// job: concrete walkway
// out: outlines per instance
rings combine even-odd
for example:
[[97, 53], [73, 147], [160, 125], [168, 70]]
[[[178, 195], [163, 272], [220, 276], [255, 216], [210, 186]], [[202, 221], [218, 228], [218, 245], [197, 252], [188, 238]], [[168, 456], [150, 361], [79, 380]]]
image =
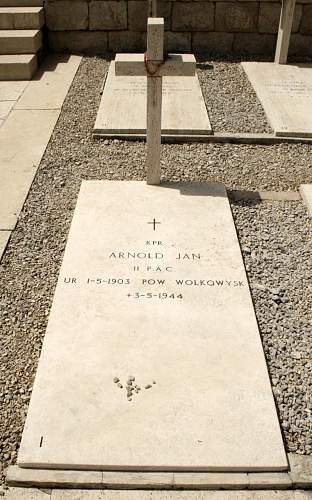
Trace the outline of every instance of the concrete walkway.
[[19, 488], [10, 488], [3, 498], [6, 500], [312, 500], [312, 491], [293, 490], [291, 491], [190, 491], [167, 491], [131, 490], [62, 490], [60, 489], [46, 490]]
[[60, 113], [64, 100], [81, 61], [81, 57], [58, 54], [48, 56], [32, 81], [0, 81], [0, 261], [11, 234], [14, 229], [40, 162]]

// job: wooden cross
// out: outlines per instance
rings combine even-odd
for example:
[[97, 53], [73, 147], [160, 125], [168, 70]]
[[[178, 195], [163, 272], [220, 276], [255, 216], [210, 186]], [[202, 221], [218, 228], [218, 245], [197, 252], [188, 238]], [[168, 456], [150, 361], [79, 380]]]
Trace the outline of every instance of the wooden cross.
[[149, 18], [147, 29], [147, 54], [116, 54], [115, 63], [115, 72], [116, 76], [147, 76], [147, 157], [146, 161], [147, 171], [147, 183], [156, 185], [160, 183], [160, 163], [161, 141], [161, 123], [162, 101], [162, 77], [167, 76], [195, 76], [196, 61], [193, 55], [189, 54], [182, 55], [178, 54], [169, 54], [165, 59], [163, 50], [164, 44], [164, 20], [161, 18]]
[[275, 59], [275, 63], [282, 64], [286, 64], [287, 62], [288, 52], [292, 27], [293, 23], [294, 13], [296, 0], [282, 0], [282, 2], [280, 18], [278, 34], [276, 46]]
[[157, 0], [148, 0], [148, 17], [157, 17]]

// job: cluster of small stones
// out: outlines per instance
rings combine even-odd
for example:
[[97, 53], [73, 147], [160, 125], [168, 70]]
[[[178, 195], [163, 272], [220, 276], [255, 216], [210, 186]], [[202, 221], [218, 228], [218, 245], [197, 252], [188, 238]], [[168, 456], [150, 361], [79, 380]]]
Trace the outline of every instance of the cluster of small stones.
[[[136, 393], [138, 395], [141, 390], [141, 387], [135, 383], [135, 377], [131, 375], [130, 375], [127, 380], [126, 386], [125, 387], [128, 401], [132, 401]], [[118, 377], [113, 377], [113, 381], [116, 385], [119, 388], [123, 390], [124, 386]], [[152, 385], [157, 383], [154, 380], [151, 384], [146, 384], [143, 388], [148, 389], [152, 388]]]
[[[109, 63], [102, 58], [88, 57], [83, 60], [63, 106], [62, 111], [3, 259], [0, 266], [0, 468], [3, 476], [8, 465], [15, 462], [54, 292], [73, 214], [82, 179], [144, 180], [144, 142], [94, 141], [92, 132], [100, 100], [100, 92]], [[245, 206], [241, 204], [233, 204], [240, 241], [245, 250], [244, 254], [248, 276], [252, 284], [265, 286], [265, 291], [253, 286], [252, 291], [279, 413], [281, 418], [287, 450], [297, 453], [311, 453], [311, 417], [306, 410], [311, 410], [311, 368], [304, 355], [309, 351], [307, 315], [311, 314], [311, 296], [307, 294], [311, 280], [311, 222], [302, 203], [276, 203]], [[311, 183], [311, 146], [302, 144], [285, 144], [272, 146], [217, 144], [165, 144], [162, 150], [162, 180], [203, 182], [212, 181], [224, 182], [228, 189], [263, 190], [295, 190], [302, 183]], [[223, 86], [229, 90], [220, 97], [216, 91], [210, 99], [221, 100], [211, 111], [218, 109], [220, 127], [231, 106], [231, 87], [239, 88], [241, 73], [222, 65]], [[254, 94], [246, 92], [245, 103], [238, 99], [230, 121], [237, 130], [246, 118], [246, 108], [255, 109]], [[211, 79], [211, 69], [205, 70], [203, 64], [201, 71], [201, 81]]]

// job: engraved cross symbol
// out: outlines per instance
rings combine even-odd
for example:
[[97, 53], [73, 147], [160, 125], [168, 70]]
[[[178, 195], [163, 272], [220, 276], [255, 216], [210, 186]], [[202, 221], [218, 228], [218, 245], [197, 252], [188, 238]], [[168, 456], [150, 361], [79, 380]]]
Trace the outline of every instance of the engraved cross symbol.
[[153, 229], [155, 232], [156, 228], [156, 224], [161, 224], [161, 222], [157, 222], [155, 218], [154, 217], [153, 221], [147, 223], [149, 224], [153, 224]]

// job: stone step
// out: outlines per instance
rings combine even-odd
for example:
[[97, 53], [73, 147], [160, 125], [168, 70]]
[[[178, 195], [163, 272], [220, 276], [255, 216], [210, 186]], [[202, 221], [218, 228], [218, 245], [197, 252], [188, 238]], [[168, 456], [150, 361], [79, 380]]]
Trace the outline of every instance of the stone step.
[[43, 6], [43, 0], [0, 0], [0, 7], [14, 7], [12, 6], [21, 7], [42, 6]]
[[9, 55], [0, 55], [0, 81], [7, 80], [28, 80], [32, 78], [37, 69], [37, 56], [34, 54], [11, 54]]
[[41, 48], [42, 44], [42, 34], [40, 30], [0, 30], [0, 54], [32, 54], [37, 52]]
[[44, 11], [43, 7], [0, 7], [0, 30], [11, 30], [15, 29], [19, 30], [32, 29], [39, 29], [43, 26], [44, 22]]

